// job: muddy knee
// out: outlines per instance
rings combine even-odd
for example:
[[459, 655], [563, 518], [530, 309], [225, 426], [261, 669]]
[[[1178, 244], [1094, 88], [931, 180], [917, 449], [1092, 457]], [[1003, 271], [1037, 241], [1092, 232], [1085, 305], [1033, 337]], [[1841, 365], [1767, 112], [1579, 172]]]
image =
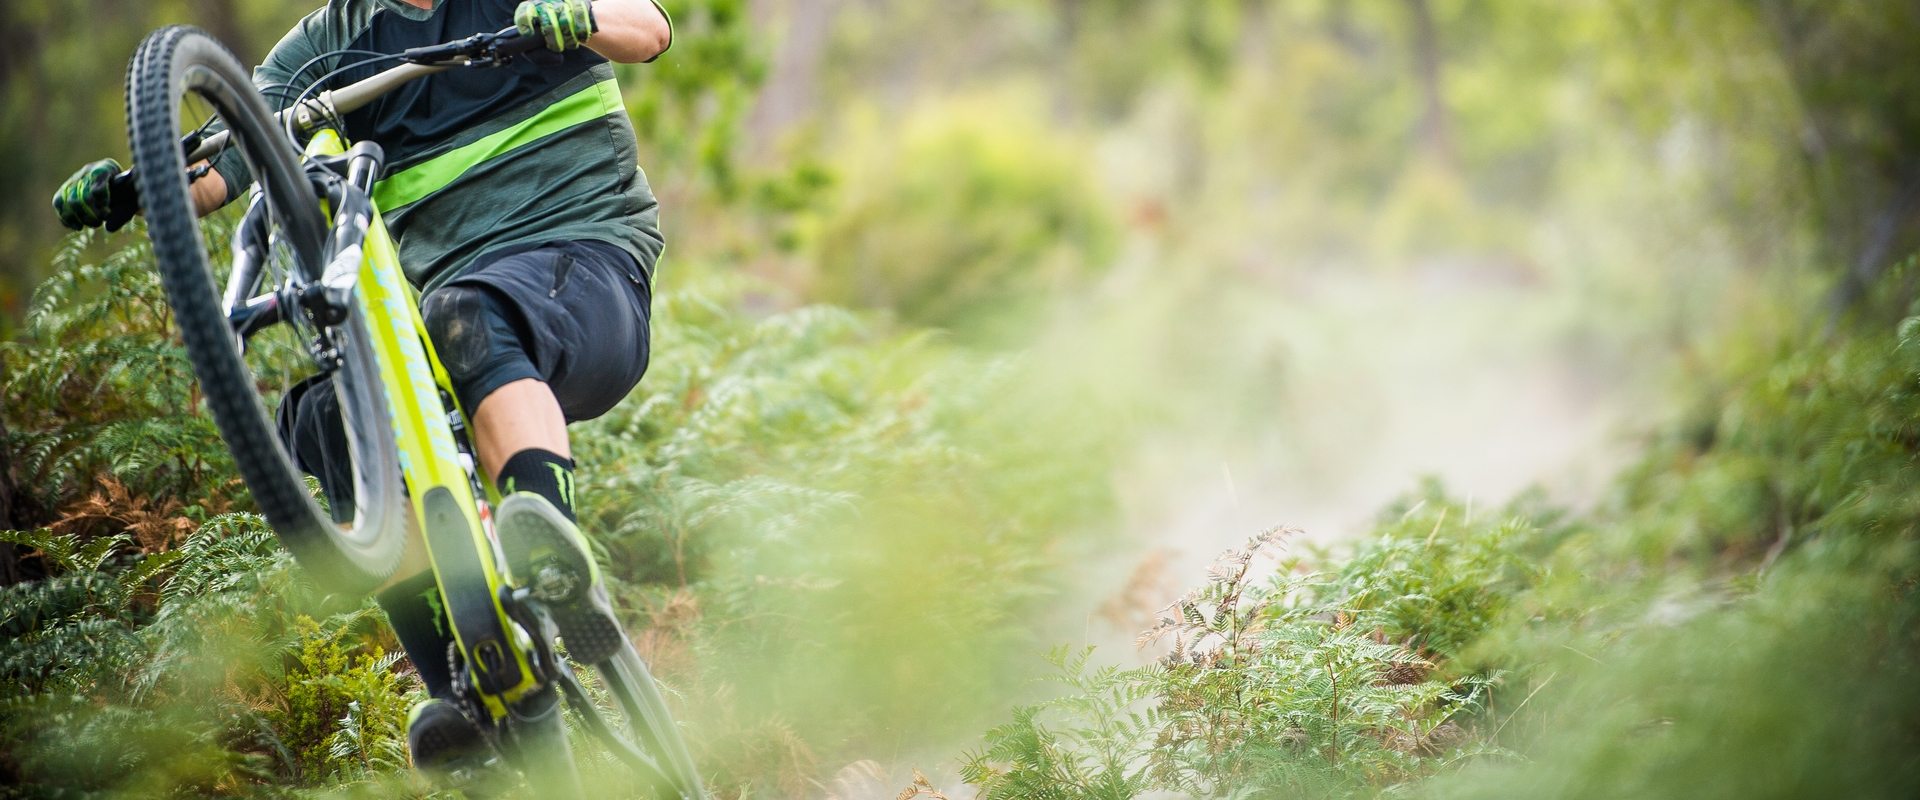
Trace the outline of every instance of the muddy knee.
[[456, 383], [471, 375], [484, 365], [492, 349], [492, 340], [489, 326], [491, 311], [487, 297], [482, 289], [457, 285], [442, 288], [429, 294], [422, 305], [422, 313], [427, 330], [442, 364]]
[[422, 303], [422, 315], [430, 338], [462, 407], [471, 413], [492, 390], [513, 380], [538, 376], [526, 349], [526, 337], [511, 317], [509, 309], [486, 287], [455, 284], [435, 290]]

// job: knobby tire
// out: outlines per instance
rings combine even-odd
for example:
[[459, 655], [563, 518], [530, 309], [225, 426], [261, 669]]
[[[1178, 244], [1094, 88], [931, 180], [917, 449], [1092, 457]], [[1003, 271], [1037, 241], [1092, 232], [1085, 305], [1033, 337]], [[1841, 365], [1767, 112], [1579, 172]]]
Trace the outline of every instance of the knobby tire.
[[278, 237], [289, 246], [298, 268], [311, 278], [318, 275], [328, 225], [293, 147], [244, 69], [225, 47], [202, 30], [174, 25], [149, 35], [137, 50], [127, 76], [129, 132], [138, 188], [161, 281], [209, 410], [259, 508], [286, 547], [323, 588], [344, 594], [369, 592], [394, 572], [406, 543], [398, 534], [356, 538], [345, 534], [313, 498], [304, 479], [285, 451], [228, 321], [191, 198], [181, 137], [181, 100], [190, 91], [214, 107], [265, 196]]

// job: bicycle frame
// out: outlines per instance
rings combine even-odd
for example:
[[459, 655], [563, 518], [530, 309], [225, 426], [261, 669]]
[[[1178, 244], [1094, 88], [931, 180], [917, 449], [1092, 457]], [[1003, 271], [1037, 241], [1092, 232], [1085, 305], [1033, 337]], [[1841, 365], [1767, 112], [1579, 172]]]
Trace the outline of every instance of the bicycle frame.
[[[456, 441], [455, 427], [465, 425], [465, 416], [455, 400], [446, 371], [435, 354], [418, 307], [417, 293], [404, 276], [397, 250], [374, 205], [351, 297], [379, 360], [379, 383], [385, 394], [402, 477], [410, 503], [410, 518], [420, 533], [454, 629], [455, 638], [473, 676], [473, 689], [496, 722], [508, 714], [508, 706], [543, 685], [527, 656], [529, 644], [510, 617], [501, 599], [508, 582], [499, 567], [505, 563], [494, 534], [486, 498], [476, 493], [478, 464]], [[311, 159], [346, 154], [348, 144], [335, 129], [321, 127], [311, 138], [304, 152]]]

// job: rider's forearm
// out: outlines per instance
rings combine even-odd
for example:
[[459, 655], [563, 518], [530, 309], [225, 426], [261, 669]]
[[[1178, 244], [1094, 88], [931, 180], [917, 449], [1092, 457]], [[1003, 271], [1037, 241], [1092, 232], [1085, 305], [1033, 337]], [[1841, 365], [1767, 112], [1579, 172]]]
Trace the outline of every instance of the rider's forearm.
[[672, 32], [668, 18], [652, 0], [598, 0], [593, 4], [594, 16], [599, 28], [585, 43], [587, 47], [612, 61], [623, 63], [637, 63], [649, 61], [665, 51], [671, 42]]
[[203, 217], [214, 212], [225, 205], [228, 200], [228, 187], [226, 181], [216, 170], [209, 169], [206, 174], [189, 185], [190, 193], [197, 215]]

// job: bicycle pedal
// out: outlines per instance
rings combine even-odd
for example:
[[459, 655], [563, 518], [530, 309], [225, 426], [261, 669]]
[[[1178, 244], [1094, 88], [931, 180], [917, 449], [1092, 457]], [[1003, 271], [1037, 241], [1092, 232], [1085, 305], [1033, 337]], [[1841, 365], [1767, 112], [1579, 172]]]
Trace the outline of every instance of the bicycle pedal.
[[557, 558], [547, 558], [537, 561], [528, 588], [534, 598], [545, 603], [567, 603], [578, 597], [583, 590], [585, 581], [579, 572]]

